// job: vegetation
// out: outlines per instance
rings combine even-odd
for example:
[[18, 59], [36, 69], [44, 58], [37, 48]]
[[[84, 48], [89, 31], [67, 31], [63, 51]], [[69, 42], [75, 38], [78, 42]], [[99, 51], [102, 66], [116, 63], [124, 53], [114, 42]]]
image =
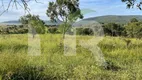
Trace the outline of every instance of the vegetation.
[[79, 7], [79, 0], [57, 0], [54, 2], [49, 2], [49, 6], [47, 10], [47, 13], [46, 13], [48, 17], [50, 17], [51, 20], [56, 22], [58, 20], [62, 21], [63, 23], [61, 27], [62, 28], [61, 32], [63, 33], [63, 38], [65, 37], [65, 33], [73, 26], [71, 26], [73, 22], [75, 22], [78, 18], [82, 19], [83, 18], [83, 14], [82, 16], [81, 11]]
[[134, 18], [138, 20], [138, 21], [142, 21], [142, 16], [140, 15], [108, 15], [104, 16], [93, 17], [85, 19], [82, 20], [87, 22], [88, 21], [96, 21], [100, 23], [106, 24], [107, 23], [114, 23], [118, 24], [123, 25], [129, 22], [130, 22], [130, 20]]
[[42, 34], [45, 33], [45, 27], [44, 22], [40, 19], [38, 15], [36, 15], [38, 16], [29, 14], [25, 16], [22, 16], [20, 19], [20, 21], [23, 25], [28, 27], [29, 31], [29, 32], [33, 34], [33, 39], [34, 37], [38, 32], [38, 34]]
[[134, 21], [132, 22], [131, 20], [131, 23], [129, 23], [126, 25], [125, 26], [127, 34], [129, 37], [142, 38], [142, 22]]
[[[95, 45], [94, 41], [87, 43], [92, 37], [93, 34], [96, 34], [89, 28], [77, 28], [76, 43], [76, 56], [64, 56], [64, 49], [67, 46], [63, 46], [64, 42], [65, 33], [71, 28], [72, 24], [78, 19], [82, 19], [83, 17], [80, 10], [79, 5], [79, 0], [57, 0], [54, 2], [50, 2], [46, 13], [49, 18], [53, 21], [59, 21], [59, 20], [63, 22], [63, 24], [56, 27], [48, 27], [47, 33], [45, 33], [46, 29], [45, 28], [45, 23], [40, 19], [38, 15], [33, 15], [29, 14], [20, 18], [22, 25], [4, 26], [0, 27], [0, 80], [141, 80], [142, 78], [142, 53], [141, 55], [142, 49], [142, 21], [141, 23], [142, 18], [136, 15], [137, 19], [134, 17], [127, 16], [120, 19], [121, 16], [108, 16], [110, 17], [104, 16], [102, 21], [102, 25], [104, 29], [105, 36], [103, 40], [94, 48], [100, 49], [104, 56], [100, 56], [106, 60], [99, 67], [97, 64], [98, 62], [95, 55], [88, 49], [84, 48], [90, 45]], [[29, 30], [33, 34], [33, 38], [37, 39], [35, 36], [38, 33], [40, 46], [41, 54], [38, 56], [31, 56], [28, 52], [32, 46], [28, 44], [29, 38], [28, 40], [28, 35], [23, 33], [28, 33]], [[17, 7], [16, 3], [18, 3], [21, 7], [20, 2], [23, 5], [25, 10], [28, 10], [28, 1], [32, 1], [30, 0], [26, 1], [22, 0], [14, 0], [14, 3]], [[129, 9], [134, 6], [135, 0], [123, 0], [121, 1], [126, 2]], [[87, 44], [83, 48], [79, 41], [83, 41]], [[136, 6], [141, 10], [141, 2]], [[6, 11], [8, 10], [11, 5], [12, 0], [11, 0]], [[89, 19], [84, 19], [89, 21], [94, 20], [94, 17]], [[36, 41], [34, 44], [34, 39], [33, 40], [33, 45], [38, 44]], [[93, 39], [96, 40], [99, 38], [97, 36], [93, 36], [97, 39]], [[64, 33], [62, 35], [56, 33]], [[102, 18], [98, 18], [96, 19], [101, 20]], [[34, 48], [38, 48], [35, 45]], [[114, 18], [116, 19], [111, 19]]]
[[[128, 23], [124, 25], [113, 23], [106, 23], [102, 24], [102, 26], [104, 30], [104, 34], [107, 36], [120, 36], [124, 37], [137, 38], [142, 38], [142, 22], [136, 19], [137, 18], [132, 18]], [[47, 33], [51, 33], [54, 34], [58, 33], [61, 34], [62, 32], [61, 30], [62, 28], [58, 26], [59, 27], [45, 27], [44, 23], [42, 23], [41, 19], [40, 21], [36, 21], [36, 19], [32, 24], [33, 27], [34, 25], [33, 29], [34, 29], [38, 32], [37, 33], [41, 34], [39, 33], [43, 33], [45, 32], [45, 28], [48, 28]], [[19, 26], [11, 26], [13, 27], [8, 27], [4, 28], [4, 27], [0, 29], [0, 33], [3, 34], [16, 34], [21, 33], [19, 34], [27, 33], [28, 31], [28, 27], [21, 26], [17, 27]], [[94, 34], [92, 30], [88, 28], [77, 28], [77, 32], [76, 30], [77, 35], [92, 35]], [[23, 20], [23, 24], [27, 26], [28, 25], [26, 19], [24, 22]], [[59, 26], [63, 26], [65, 25], [61, 25]], [[25, 21], [26, 24], [24, 24]], [[34, 31], [34, 30], [30, 30], [33, 31]], [[22, 17], [21, 20], [22, 21]], [[35, 32], [31, 32], [33, 33]]]
[[11, 27], [4, 26], [0, 26], [0, 34], [24, 34], [28, 33], [28, 27], [24, 27], [23, 25], [16, 25], [18, 26], [14, 25], [16, 26], [9, 26]]
[[130, 21], [131, 23], [135, 22], [139, 22], [136, 18], [132, 18]]
[[[41, 37], [41, 48], [42, 54], [39, 56], [30, 56], [27, 54], [28, 44], [27, 40], [27, 35], [23, 34], [23, 35], [19, 34], [15, 34], [13, 35], [1, 35], [0, 40], [0, 70], [0, 75], [2, 76], [2, 80], [54, 80], [72, 79], [87, 80], [85, 79], [94, 80], [102, 80], [100, 79], [107, 80], [133, 80], [138, 79], [136, 80], [141, 80], [142, 76], [141, 77], [142, 71], [142, 53], [141, 55], [142, 49], [142, 41], [133, 38], [129, 38], [131, 41], [130, 47], [126, 47], [126, 42], [122, 39], [129, 39], [127, 38], [115, 37], [106, 37], [100, 42], [98, 46], [100, 47], [104, 55], [104, 57], [107, 63], [108, 63], [107, 67], [100, 67], [96, 65], [96, 61], [89, 50], [85, 49], [78, 44], [77, 45], [77, 55], [75, 56], [64, 56], [63, 51], [63, 46], [59, 44], [61, 40], [62, 35], [52, 34], [44, 34], [40, 35]], [[81, 40], [85, 40], [91, 38], [88, 36], [77, 36], [77, 41]]]
[[58, 28], [54, 27], [50, 27], [49, 29], [48, 27], [48, 33], [54, 33], [52, 34], [58, 33]]
[[116, 36], [125, 36], [125, 27], [122, 26], [118, 24], [114, 23], [107, 23], [109, 24], [104, 24], [103, 26], [105, 35]]
[[94, 35], [94, 33], [92, 29], [88, 28], [77, 28], [76, 33], [78, 35]]
[[[127, 8], [131, 8], [135, 7], [136, 4], [136, 8], [137, 7], [141, 10], [142, 10], [141, 5], [142, 5], [142, 1], [140, 0], [121, 0], [122, 2], [126, 2], [127, 6]], [[137, 5], [136, 3], [137, 1]]]

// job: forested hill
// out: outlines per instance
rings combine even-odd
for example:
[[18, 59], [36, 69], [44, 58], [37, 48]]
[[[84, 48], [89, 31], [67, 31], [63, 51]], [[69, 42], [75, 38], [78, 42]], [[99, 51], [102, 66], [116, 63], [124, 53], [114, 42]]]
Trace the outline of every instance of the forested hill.
[[[142, 15], [125, 15], [127, 16], [123, 15], [105, 15], [107, 16], [103, 16], [93, 17], [81, 20], [79, 23], [83, 23], [82, 22], [84, 23], [84, 21], [88, 22], [92, 21], [96, 21], [102, 23], [111, 23], [124, 24], [128, 23], [132, 18], [135, 18], [139, 20], [140, 21], [142, 21]], [[18, 21], [14, 20], [12, 21], [8, 21], [0, 23], [1, 24], [16, 24], [14, 25], [18, 24], [22, 24], [17, 20]], [[49, 21], [45, 21], [46, 24], [49, 25], [58, 25], [58, 24], [62, 22], [60, 21], [57, 23], [53, 23]]]
[[124, 16], [120, 15], [109, 15], [105, 16], [93, 17], [82, 20], [84, 21], [96, 21], [102, 23], [112, 23], [125, 24], [129, 22], [132, 18], [135, 18], [139, 20], [140, 21], [142, 21], [142, 15], [125, 15], [127, 16], [123, 15]]
[[[13, 20], [9, 21], [1, 22], [0, 25], [21, 25], [22, 23], [20, 21], [16, 20]], [[46, 21], [44, 21], [46, 25], [58, 25], [62, 23], [61, 21], [53, 22], [45, 20]]]

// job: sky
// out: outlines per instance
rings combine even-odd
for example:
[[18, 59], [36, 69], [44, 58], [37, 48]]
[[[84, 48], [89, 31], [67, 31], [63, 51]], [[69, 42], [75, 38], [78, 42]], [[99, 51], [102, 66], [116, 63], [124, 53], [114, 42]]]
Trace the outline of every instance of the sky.
[[[80, 0], [80, 7], [82, 11], [83, 15], [84, 13], [84, 18], [94, 17], [98, 16], [111, 15], [142, 15], [142, 11], [141, 11], [135, 7], [136, 8], [131, 9], [127, 9], [126, 6], [126, 4], [121, 2], [121, 0]], [[41, 19], [45, 20], [49, 20], [49, 19], [46, 14], [46, 11], [48, 6], [48, 2], [51, 1], [55, 1], [53, 0], [36, 0], [39, 2], [43, 2], [41, 3], [37, 3], [33, 0], [28, 3], [29, 4], [30, 12], [30, 13], [35, 15], [39, 15]], [[14, 20], [18, 20], [20, 16], [26, 15], [25, 14], [25, 12], [19, 5], [17, 10], [16, 8], [11, 6], [8, 11], [9, 12], [6, 12], [0, 16], [0, 22]], [[8, 2], [9, 1], [11, 0], [4, 0], [5, 9], [7, 8]], [[0, 12], [2, 13], [3, 9], [4, 8], [0, 8]], [[1, 7], [1, 2], [0, 5]]]

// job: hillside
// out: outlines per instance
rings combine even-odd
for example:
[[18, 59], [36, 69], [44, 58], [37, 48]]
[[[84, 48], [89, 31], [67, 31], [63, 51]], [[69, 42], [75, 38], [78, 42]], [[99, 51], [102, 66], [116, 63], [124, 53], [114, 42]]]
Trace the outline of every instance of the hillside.
[[[7, 21], [0, 23], [0, 25], [21, 25], [21, 22], [17, 20], [13, 20], [11, 21]], [[44, 20], [46, 21], [44, 21], [46, 25], [58, 25], [62, 23], [61, 21], [54, 22], [48, 21]]]
[[97, 21], [101, 23], [114, 23], [123, 24], [127, 23], [133, 18], [135, 18], [139, 20], [140, 21], [142, 21], [142, 16], [138, 15], [125, 15], [127, 16], [123, 15], [109, 15], [105, 16], [102, 16], [89, 18], [82, 20], [85, 21]]
[[[84, 19], [78, 22], [80, 24], [85, 24], [85, 22], [96, 21], [102, 23], [112, 23], [125, 24], [129, 22], [132, 18], [135, 18], [139, 20], [140, 21], [142, 21], [142, 16], [140, 15], [125, 15], [127, 16], [123, 15], [107, 15], [105, 16], [92, 17], [90, 18]], [[11, 25], [17, 25], [22, 24], [17, 20], [18, 21], [14, 20], [12, 21], [7, 21], [0, 23], [0, 24]], [[49, 21], [45, 21], [46, 25], [58, 25], [62, 23], [61, 21], [57, 21], [57, 23]]]
[[0, 25], [21, 25], [21, 23], [17, 20], [13, 20], [11, 21], [7, 21], [0, 23]]

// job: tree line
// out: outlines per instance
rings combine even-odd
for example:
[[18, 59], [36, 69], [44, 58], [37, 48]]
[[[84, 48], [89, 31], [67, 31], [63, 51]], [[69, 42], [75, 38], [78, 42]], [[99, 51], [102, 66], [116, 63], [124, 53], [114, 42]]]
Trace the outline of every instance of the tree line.
[[[131, 19], [128, 23], [121, 25], [123, 24], [110, 23], [106, 23], [102, 24], [102, 26], [104, 30], [104, 34], [107, 36], [121, 36], [135, 38], [142, 38], [142, 22], [137, 20], [138, 19], [135, 18]], [[60, 28], [61, 25], [57, 27], [48, 27], [44, 25], [45, 23], [41, 20], [38, 18], [32, 20], [31, 18], [31, 22], [30, 24], [35, 27], [31, 27], [31, 29], [33, 29], [33, 28], [39, 31], [36, 32], [39, 34], [49, 33], [53, 34], [57, 34], [57, 33], [61, 34], [62, 32]], [[18, 26], [14, 25], [16, 26], [6, 27], [0, 28], [0, 34], [21, 34], [28, 33], [28, 27], [23, 25], [16, 25]], [[91, 29], [87, 28], [77, 28], [76, 33], [78, 35], [93, 35], [93, 31]], [[26, 16], [21, 17], [20, 19], [23, 23], [23, 24], [27, 25], [27, 21], [25, 20], [23, 20]], [[35, 30], [30, 30], [33, 31], [32, 33], [34, 33], [34, 31]], [[27, 15], [27, 16], [31, 16], [32, 15]], [[37, 17], [39, 16], [35, 16], [33, 17]], [[44, 29], [47, 28], [47, 30]], [[39, 27], [40, 26], [42, 27]]]

